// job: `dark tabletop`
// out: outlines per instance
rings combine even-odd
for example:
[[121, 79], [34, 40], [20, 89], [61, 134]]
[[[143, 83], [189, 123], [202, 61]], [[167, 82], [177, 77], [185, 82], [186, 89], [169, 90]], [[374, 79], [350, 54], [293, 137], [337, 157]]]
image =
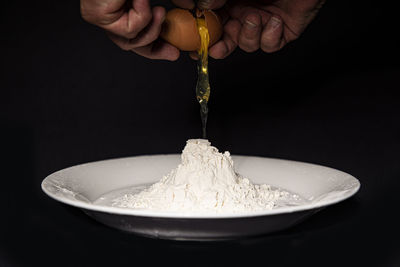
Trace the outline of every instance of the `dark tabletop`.
[[352, 174], [361, 181], [361, 189], [355, 197], [323, 210], [298, 226], [275, 234], [234, 241], [213, 243], [177, 242], [147, 239], [108, 228], [90, 219], [79, 210], [62, 205], [46, 196], [40, 189], [40, 182], [52, 172], [81, 163], [104, 159], [145, 154], [180, 153], [187, 139], [201, 136], [199, 109], [194, 97], [195, 63], [184, 54], [177, 62], [152, 61], [120, 50], [108, 40], [102, 30], [86, 23], [80, 18], [78, 1], [9, 1], [0, 11], [1, 36], [0, 81], [0, 150], [2, 156], [0, 194], [0, 266], [135, 266], [139, 260], [148, 264], [173, 264], [191, 266], [253, 265], [278, 266], [400, 266], [399, 194], [400, 178], [400, 72], [396, 20], [393, 7], [370, 1], [328, 1], [317, 18], [300, 39], [274, 54], [236, 52], [224, 61], [210, 60], [210, 76], [212, 89], [209, 120], [209, 140], [221, 150], [228, 150], [235, 154], [255, 155], [303, 161], [329, 166]]

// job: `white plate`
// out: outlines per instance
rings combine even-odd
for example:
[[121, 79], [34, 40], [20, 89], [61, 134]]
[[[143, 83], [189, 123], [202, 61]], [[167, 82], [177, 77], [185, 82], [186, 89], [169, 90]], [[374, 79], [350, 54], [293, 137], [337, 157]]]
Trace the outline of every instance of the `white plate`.
[[307, 200], [303, 204], [258, 212], [223, 215], [190, 215], [129, 209], [100, 205], [93, 202], [112, 191], [157, 182], [160, 178], [168, 173], [180, 163], [180, 155], [164, 155], [142, 156], [101, 161], [79, 165], [58, 171], [45, 178], [42, 183], [42, 189], [49, 196], [63, 203], [80, 208], [89, 215], [103, 224], [126, 231], [152, 237], [181, 240], [208, 240], [229, 239], [264, 234], [288, 228], [302, 221], [324, 207], [347, 199], [358, 191], [360, 184], [358, 180], [349, 174], [330, 168], [317, 165], [299, 162], [267, 158], [247, 156], [233, 156], [236, 171], [256, 184], [268, 184], [297, 194]]

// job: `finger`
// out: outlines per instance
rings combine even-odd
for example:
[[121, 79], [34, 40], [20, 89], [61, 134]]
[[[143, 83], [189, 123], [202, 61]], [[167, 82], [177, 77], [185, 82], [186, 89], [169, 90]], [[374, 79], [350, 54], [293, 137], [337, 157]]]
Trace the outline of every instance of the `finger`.
[[147, 13], [151, 12], [151, 8], [150, 1], [148, 0], [131, 0], [132, 6], [133, 9], [135, 13], [140, 16], [141, 13]]
[[262, 25], [261, 16], [256, 12], [249, 12], [243, 16], [244, 18], [239, 36], [239, 40], [238, 44], [241, 49], [247, 52], [254, 52], [260, 48], [260, 41], [261, 37]]
[[112, 23], [107, 25], [104, 25], [103, 28], [115, 34], [128, 39], [133, 39], [149, 24], [152, 19], [152, 13], [150, 5], [149, 0], [133, 0], [132, 3], [132, 8], [127, 11], [129, 12], [124, 13], [119, 19]]
[[165, 42], [161, 40], [157, 40], [157, 41], [145, 46], [132, 49], [132, 51], [140, 55], [150, 59], [162, 59], [172, 61], [178, 60], [180, 53], [178, 49], [170, 44]]
[[229, 20], [224, 27], [224, 34], [222, 38], [222, 39], [212, 46], [209, 50], [209, 55], [214, 58], [217, 59], [221, 59], [225, 58], [233, 52], [236, 48], [238, 44], [238, 40], [241, 27], [241, 23], [237, 20]]
[[138, 47], [145, 46], [151, 43], [156, 40], [159, 36], [160, 32], [161, 32], [162, 24], [165, 18], [165, 12], [164, 8], [158, 7], [153, 7], [153, 19], [150, 25], [144, 30], [134, 39], [127, 39], [111, 33], [109, 33], [109, 38], [113, 41], [124, 50], [130, 50]]
[[193, 9], [195, 6], [194, 2], [191, 0], [172, 0], [172, 1], [176, 6], [186, 9]]
[[240, 20], [243, 23], [246, 18], [246, 16], [250, 14], [251, 13], [257, 13], [261, 18], [261, 23], [264, 27], [271, 17], [271, 13], [267, 11], [261, 9], [243, 5], [244, 4], [239, 4], [229, 5], [229, 1], [226, 6], [227, 13], [228, 13], [230, 17]]
[[89, 0], [80, 0], [80, 8], [82, 17], [88, 22], [102, 27], [102, 26], [110, 24], [114, 22], [120, 18], [124, 14], [124, 10], [125, 0], [120, 0], [106, 1], [106, 6], [103, 1]]
[[283, 37], [283, 24], [281, 18], [277, 16], [272, 16], [265, 26], [263, 31], [261, 35], [261, 49], [265, 52], [272, 53], [270, 52], [275, 52], [282, 48], [286, 43], [286, 41]]
[[199, 0], [198, 3], [198, 7], [202, 9], [217, 9], [222, 7], [226, 2], [226, 0]]

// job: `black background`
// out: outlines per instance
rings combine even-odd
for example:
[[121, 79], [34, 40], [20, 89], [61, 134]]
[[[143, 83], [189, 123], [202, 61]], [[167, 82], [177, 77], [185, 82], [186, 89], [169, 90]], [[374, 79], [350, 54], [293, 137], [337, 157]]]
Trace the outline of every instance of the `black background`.
[[47, 197], [40, 189], [40, 183], [50, 173], [75, 164], [110, 158], [147, 154], [180, 153], [187, 139], [201, 137], [199, 107], [194, 97], [195, 63], [184, 54], [177, 62], [152, 61], [121, 50], [109, 41], [102, 30], [86, 23], [80, 17], [78, 1], [7, 1], [0, 9], [1, 42], [0, 75], [0, 149], [2, 156], [0, 194], [0, 266], [134, 266], [138, 260], [147, 260], [149, 265], [154, 263], [208, 266], [261, 264], [265, 266], [400, 266], [399, 195], [400, 108], [398, 95], [400, 72], [395, 7], [389, 5], [389, 1], [328, 1], [320, 13], [301, 38], [276, 54], [258, 53], [248, 54], [238, 50], [226, 60], [210, 61], [212, 94], [210, 102], [209, 139], [221, 150], [228, 150], [235, 154], [248, 154], [311, 162], [336, 168], [355, 175], [363, 186], [356, 196], [340, 204], [325, 209], [307, 221], [289, 230], [263, 237], [220, 243], [184, 243], [146, 239], [105, 227], [91, 220], [78, 210], [66, 207]]

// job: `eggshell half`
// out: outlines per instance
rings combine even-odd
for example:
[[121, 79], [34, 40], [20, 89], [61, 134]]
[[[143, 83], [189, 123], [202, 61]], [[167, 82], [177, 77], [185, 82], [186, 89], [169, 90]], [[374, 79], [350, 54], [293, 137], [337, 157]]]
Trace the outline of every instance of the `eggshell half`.
[[[201, 44], [200, 37], [198, 32], [196, 20], [190, 11], [176, 8], [171, 10], [166, 14], [166, 18], [163, 25], [163, 29], [160, 35], [166, 41], [183, 51], [195, 51], [199, 49]], [[221, 38], [222, 32], [222, 25], [217, 14], [212, 11], [205, 11], [204, 13], [210, 37], [210, 46], [214, 44]]]

